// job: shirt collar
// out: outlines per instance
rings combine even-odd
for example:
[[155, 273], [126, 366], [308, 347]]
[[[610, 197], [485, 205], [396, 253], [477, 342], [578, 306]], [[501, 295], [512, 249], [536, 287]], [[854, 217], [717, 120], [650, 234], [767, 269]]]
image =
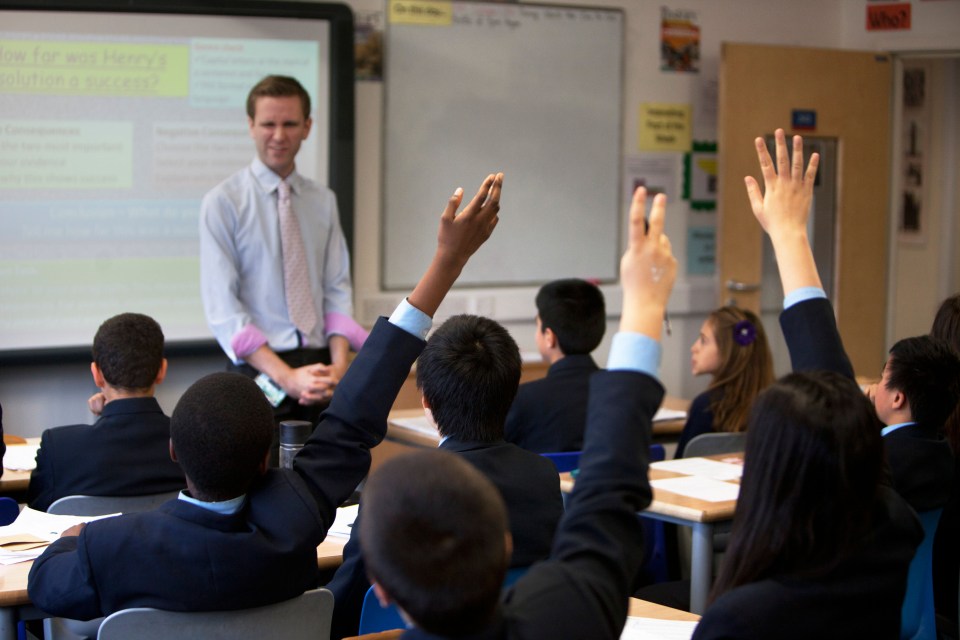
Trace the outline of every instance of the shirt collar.
[[[251, 165], [251, 170], [255, 179], [267, 193], [273, 193], [277, 188], [282, 179], [279, 175], [274, 172], [263, 163], [259, 157], [255, 157]], [[285, 179], [290, 186], [293, 194], [298, 194], [300, 185], [300, 177], [295, 168], [294, 171]]]
[[184, 490], [179, 493], [178, 499], [189, 503], [210, 511], [224, 515], [232, 515], [238, 512], [242, 507], [246, 498], [246, 493], [233, 499], [217, 502], [208, 502], [199, 500], [191, 496]]
[[915, 422], [906, 422], [885, 426], [881, 431], [881, 435], [885, 436], [903, 427], [908, 426], [915, 424]]

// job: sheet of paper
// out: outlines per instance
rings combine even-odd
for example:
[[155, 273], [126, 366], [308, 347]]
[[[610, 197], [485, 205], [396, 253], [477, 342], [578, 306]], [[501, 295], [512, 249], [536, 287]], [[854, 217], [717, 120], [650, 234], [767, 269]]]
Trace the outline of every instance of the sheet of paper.
[[660, 407], [655, 414], [653, 418], [653, 422], [671, 420], [685, 420], [687, 417], [687, 411], [669, 409], [664, 407]]
[[18, 445], [9, 445], [3, 457], [3, 464], [4, 468], [12, 470], [26, 470], [33, 471], [36, 467], [36, 455], [40, 445], [28, 444], [22, 444]]
[[[738, 462], [726, 462], [704, 458], [694, 457], [651, 463], [651, 468], [694, 476], [700, 476], [720, 480], [734, 480], [742, 477], [742, 465]], [[734, 458], [739, 462], [740, 458]]]
[[435, 426], [430, 421], [425, 415], [416, 417], [391, 419], [390, 422], [397, 425], [413, 431], [436, 437], [439, 435]]
[[720, 502], [736, 500], [739, 492], [739, 485], [700, 476], [682, 476], [682, 477], [654, 480], [649, 483], [655, 488], [681, 495], [710, 502]]
[[628, 617], [621, 636], [621, 640], [687, 640], [691, 638], [697, 622], [654, 619], [641, 617]]
[[[0, 540], [6, 541], [4, 548], [0, 550], [0, 564], [10, 564], [32, 560], [39, 556], [48, 544], [58, 538], [63, 531], [77, 524], [115, 516], [120, 514], [112, 514], [101, 516], [71, 516], [50, 514], [24, 507], [17, 519], [9, 525], [0, 527]], [[27, 549], [19, 550], [10, 549], [10, 545], [19, 542], [35, 544], [38, 540], [43, 542], [42, 546], [33, 546]]]
[[359, 505], [351, 505], [353, 506], [342, 507], [338, 508], [334, 523], [328, 531], [328, 535], [332, 535], [344, 537], [349, 537], [354, 523], [358, 514]]

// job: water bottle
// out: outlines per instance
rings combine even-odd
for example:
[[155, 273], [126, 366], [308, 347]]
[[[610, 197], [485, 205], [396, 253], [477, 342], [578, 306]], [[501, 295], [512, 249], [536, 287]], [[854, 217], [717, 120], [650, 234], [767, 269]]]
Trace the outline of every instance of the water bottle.
[[313, 430], [314, 426], [311, 422], [300, 420], [290, 420], [280, 422], [279, 466], [283, 468], [291, 469], [295, 455], [303, 446]]

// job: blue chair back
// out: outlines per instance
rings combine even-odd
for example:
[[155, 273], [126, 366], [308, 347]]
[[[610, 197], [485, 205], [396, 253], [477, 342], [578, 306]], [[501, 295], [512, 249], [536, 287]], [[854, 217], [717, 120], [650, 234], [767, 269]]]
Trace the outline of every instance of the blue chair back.
[[935, 640], [937, 636], [933, 592], [932, 565], [932, 551], [935, 534], [943, 509], [934, 509], [918, 514], [924, 531], [924, 538], [917, 550], [909, 568], [906, 592], [902, 606], [900, 638], [906, 640]]
[[[391, 604], [384, 608], [380, 604], [371, 585], [365, 596], [362, 605], [358, 633], [360, 635], [396, 629], [405, 629], [406, 625], [395, 605]], [[530, 567], [516, 567], [508, 569], [503, 584], [503, 589], [512, 586]]]
[[558, 472], [561, 473], [576, 470], [579, 466], [579, 461], [581, 454], [580, 450], [572, 452], [541, 453], [541, 455], [551, 460], [557, 468]]

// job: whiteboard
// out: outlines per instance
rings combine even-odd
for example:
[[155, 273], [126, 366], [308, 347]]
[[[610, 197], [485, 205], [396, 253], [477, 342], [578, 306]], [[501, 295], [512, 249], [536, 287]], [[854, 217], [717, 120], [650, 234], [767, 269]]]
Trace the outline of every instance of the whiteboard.
[[[457, 186], [464, 187], [466, 203], [487, 174], [502, 170], [505, 174], [499, 225], [493, 237], [474, 257], [459, 279], [459, 285], [482, 286], [536, 285], [562, 276], [615, 280], [618, 274], [624, 18], [621, 10], [464, 2], [442, 3], [392, 2], [386, 36], [384, 162], [381, 280], [384, 290], [413, 287], [436, 249], [435, 229], [444, 204]], [[432, 8], [410, 17], [410, 6]], [[408, 10], [398, 15], [397, 4]]]

